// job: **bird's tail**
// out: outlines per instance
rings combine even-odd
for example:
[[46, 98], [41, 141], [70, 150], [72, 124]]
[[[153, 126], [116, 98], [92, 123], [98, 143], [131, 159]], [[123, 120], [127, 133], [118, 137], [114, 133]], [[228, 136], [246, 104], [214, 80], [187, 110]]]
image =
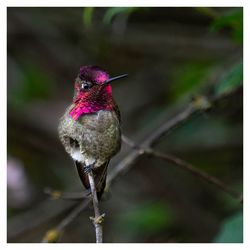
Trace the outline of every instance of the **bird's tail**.
[[[103, 193], [106, 185], [107, 169], [109, 162], [110, 161], [108, 161], [98, 168], [92, 169], [94, 177], [96, 188], [98, 200], [100, 200]], [[77, 168], [78, 173], [82, 183], [87, 190], [90, 190], [90, 186], [88, 176], [84, 169], [84, 164], [81, 163], [77, 161], [75, 161], [75, 164]]]

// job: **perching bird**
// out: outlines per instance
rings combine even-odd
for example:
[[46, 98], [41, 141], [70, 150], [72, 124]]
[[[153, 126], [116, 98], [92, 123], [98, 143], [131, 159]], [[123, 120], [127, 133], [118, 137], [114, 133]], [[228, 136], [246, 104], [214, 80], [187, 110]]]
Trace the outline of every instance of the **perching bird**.
[[110, 84], [113, 81], [127, 76], [126, 74], [111, 78], [106, 71], [97, 66], [82, 66], [74, 84], [74, 94], [73, 101], [66, 110], [60, 121], [58, 130], [60, 139], [67, 153], [71, 156], [74, 161], [83, 184], [88, 191], [90, 187], [87, 173], [90, 168], [93, 171], [98, 199], [100, 199], [106, 185], [107, 168], [110, 160], [120, 149], [121, 142], [120, 121], [120, 113], [118, 107], [113, 98], [112, 93], [112, 88]]

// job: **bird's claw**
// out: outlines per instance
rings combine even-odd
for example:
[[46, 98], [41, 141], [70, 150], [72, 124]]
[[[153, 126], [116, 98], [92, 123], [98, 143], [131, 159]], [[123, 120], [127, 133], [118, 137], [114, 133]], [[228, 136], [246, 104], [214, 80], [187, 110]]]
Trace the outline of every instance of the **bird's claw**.
[[89, 174], [87, 173], [91, 173], [89, 172], [93, 169], [95, 162], [94, 160], [94, 162], [86, 166], [84, 166], [84, 173]]
[[89, 166], [85, 166], [84, 169], [84, 173], [86, 173], [86, 174], [90, 173], [90, 172], [92, 169], [92, 165], [87, 165]]

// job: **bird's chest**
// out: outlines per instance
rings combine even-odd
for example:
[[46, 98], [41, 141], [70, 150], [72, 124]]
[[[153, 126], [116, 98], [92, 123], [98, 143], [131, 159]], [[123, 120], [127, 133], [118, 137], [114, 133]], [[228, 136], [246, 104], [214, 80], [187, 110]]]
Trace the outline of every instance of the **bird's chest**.
[[[98, 159], [97, 165], [99, 165], [106, 161], [120, 149], [120, 132], [119, 121], [114, 111], [105, 111], [101, 110], [96, 113], [92, 114], [83, 115], [76, 121], [66, 114], [62, 122], [61, 127], [63, 127], [64, 132], [63, 134], [72, 139], [68, 142], [70, 143], [68, 151], [75, 160], [79, 155], [85, 159]], [[72, 143], [72, 140], [75, 142], [77, 143]]]
[[89, 114], [81, 116], [78, 120], [75, 125], [76, 126], [76, 130], [81, 130], [82, 135], [87, 139], [88, 136], [93, 137], [97, 136], [98, 137], [104, 135], [112, 137], [115, 132], [116, 134], [117, 128], [119, 131], [119, 122], [114, 112], [112, 111], [105, 111], [101, 110], [93, 114]]

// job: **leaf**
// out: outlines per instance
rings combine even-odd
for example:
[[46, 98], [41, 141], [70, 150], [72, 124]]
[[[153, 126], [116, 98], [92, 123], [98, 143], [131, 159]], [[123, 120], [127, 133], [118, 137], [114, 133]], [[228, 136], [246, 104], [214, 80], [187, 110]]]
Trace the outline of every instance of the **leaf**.
[[219, 232], [214, 241], [216, 243], [242, 243], [243, 241], [243, 213], [241, 212], [238, 213], [225, 220]]
[[210, 71], [211, 65], [210, 63], [206, 62], [191, 62], [180, 66], [176, 72], [174, 72], [173, 76], [172, 85], [170, 89], [170, 97], [174, 100], [175, 100], [184, 95], [189, 94], [191, 90], [193, 95], [194, 93], [195, 95], [194, 90], [203, 83], [203, 80], [207, 77], [207, 73]]
[[94, 7], [85, 7], [83, 10], [83, 22], [85, 27], [89, 29], [92, 25], [92, 21], [94, 9]]
[[[226, 212], [230, 212], [235, 211], [241, 208], [242, 206], [237, 199], [233, 199], [229, 196], [222, 193], [218, 193], [218, 196], [221, 202], [221, 203], [225, 209]], [[236, 183], [230, 187], [233, 188], [236, 192], [240, 193], [243, 193], [243, 184], [241, 180], [240, 182]]]
[[24, 105], [36, 100], [41, 99], [46, 99], [50, 94], [54, 85], [54, 83], [51, 79], [38, 65], [30, 63], [25, 63], [27, 64], [22, 65], [22, 72], [23, 76], [17, 86], [10, 94], [8, 99], [10, 102], [10, 104], [15, 106], [15, 108], [20, 108]]
[[111, 23], [112, 19], [117, 15], [120, 14], [125, 13], [129, 14], [133, 12], [137, 9], [139, 8], [137, 7], [111, 7], [110, 9], [109, 7], [105, 14], [103, 18], [103, 23], [107, 25]]
[[234, 40], [238, 42], [242, 42], [243, 40], [243, 9], [241, 8], [237, 8], [233, 10], [222, 15], [215, 19], [211, 26], [211, 30], [213, 31], [217, 31], [222, 29], [223, 28], [231, 28], [232, 30], [232, 36]]
[[218, 83], [215, 88], [215, 95], [217, 96], [221, 95], [228, 94], [234, 90], [241, 85], [242, 85], [243, 81], [243, 64], [242, 62], [233, 66], [221, 79]]
[[196, 11], [197, 11], [202, 14], [209, 17], [214, 18], [216, 18], [218, 14], [217, 13], [214, 9], [215, 8], [209, 7], [195, 7]]
[[51, 229], [47, 231], [43, 239], [44, 242], [52, 243], [56, 243], [58, 241], [60, 234], [61, 233], [57, 230], [55, 229]]
[[157, 202], [159, 203], [145, 204], [141, 204], [138, 206], [133, 210], [128, 211], [127, 213], [123, 215], [119, 224], [127, 230], [129, 228], [130, 232], [134, 234], [142, 232], [145, 233], [153, 233], [153, 232], [161, 230], [167, 226], [171, 225], [170, 224], [173, 220], [173, 213], [165, 204]]

